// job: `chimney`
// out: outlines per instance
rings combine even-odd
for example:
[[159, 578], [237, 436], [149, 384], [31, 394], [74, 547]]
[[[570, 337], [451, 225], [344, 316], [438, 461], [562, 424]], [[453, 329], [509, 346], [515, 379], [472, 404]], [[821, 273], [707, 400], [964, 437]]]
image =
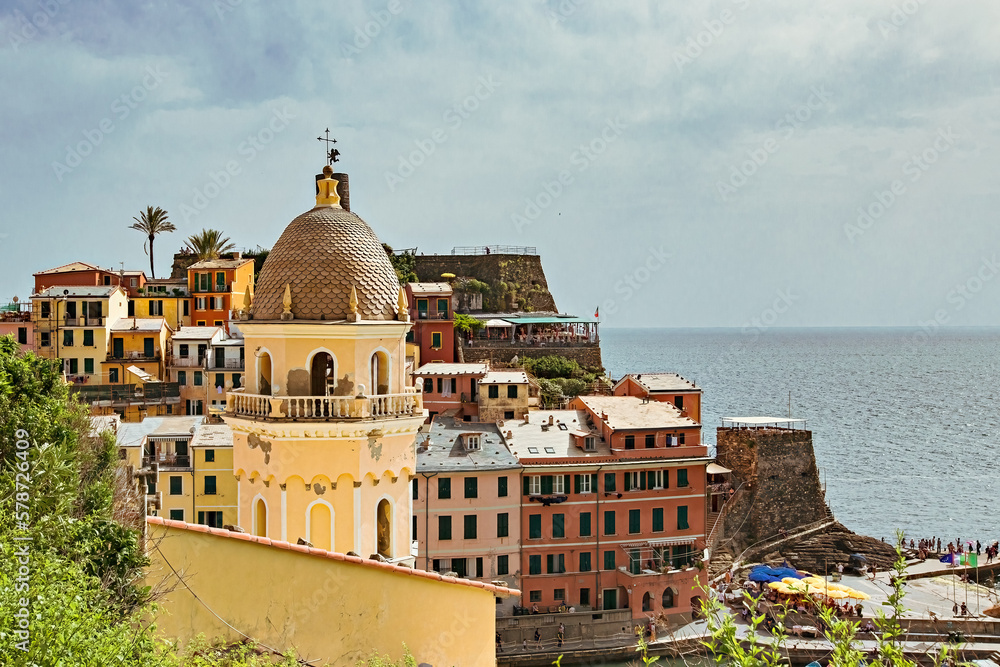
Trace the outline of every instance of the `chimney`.
[[338, 181], [337, 189], [337, 193], [340, 197], [340, 204], [343, 209], [349, 212], [351, 210], [350, 206], [349, 185], [349, 176], [345, 173], [333, 173], [332, 178]]
[[554, 425], [554, 416], [550, 414], [548, 420], [548, 425]]
[[234, 260], [238, 260], [242, 259], [242, 255], [241, 251], [236, 251], [232, 254], [234, 254]]

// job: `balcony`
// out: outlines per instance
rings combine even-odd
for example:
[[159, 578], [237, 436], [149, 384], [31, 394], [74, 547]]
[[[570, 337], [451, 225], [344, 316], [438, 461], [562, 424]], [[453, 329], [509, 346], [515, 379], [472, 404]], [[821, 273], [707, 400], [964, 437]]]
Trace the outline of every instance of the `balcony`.
[[198, 358], [174, 356], [170, 363], [170, 367], [189, 368], [195, 368], [202, 369], [205, 365], [205, 357]]
[[227, 359], [221, 362], [218, 360], [213, 360], [210, 366], [208, 366], [208, 370], [244, 370], [244, 364], [243, 360], [237, 359]]
[[111, 362], [141, 362], [160, 361], [162, 354], [158, 351], [154, 351], [151, 357], [144, 352], [136, 351], [126, 351], [119, 354], [112, 353], [107, 355], [106, 361]]
[[186, 469], [191, 467], [191, 460], [190, 455], [181, 455], [165, 452], [155, 456], [142, 456], [142, 468], [150, 467], [154, 464], [158, 465], [158, 469], [175, 468], [182, 468]]
[[15, 312], [4, 312], [0, 313], [0, 322], [6, 323], [15, 322], [19, 322], [24, 323], [31, 322], [31, 311], [19, 311]]
[[66, 315], [63, 319], [65, 327], [104, 327], [106, 319], [102, 316], [94, 317], [74, 316]]
[[220, 293], [227, 293], [231, 292], [233, 283], [229, 282], [230, 283], [218, 283], [205, 286], [199, 285], [194, 285], [193, 293], [199, 294]]
[[104, 403], [118, 406], [139, 405], [150, 403], [178, 403], [180, 399], [180, 387], [178, 383], [156, 382], [151, 382], [144, 385], [126, 384], [102, 385], [70, 385], [70, 391], [78, 396], [84, 403]]
[[417, 311], [417, 320], [450, 320], [448, 311]]
[[226, 414], [233, 416], [267, 420], [377, 420], [401, 417], [422, 417], [422, 396], [414, 391], [398, 394], [354, 397], [332, 396], [297, 396], [289, 397], [249, 394], [234, 389], [227, 396]]

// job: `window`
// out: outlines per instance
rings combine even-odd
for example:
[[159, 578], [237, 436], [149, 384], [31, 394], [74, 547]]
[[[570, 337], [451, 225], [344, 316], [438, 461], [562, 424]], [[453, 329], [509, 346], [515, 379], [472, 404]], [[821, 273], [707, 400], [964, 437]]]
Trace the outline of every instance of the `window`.
[[235, 373], [231, 375], [232, 384], [232, 388], [235, 389], [240, 388], [241, 384], [242, 375], [238, 373]]
[[478, 478], [474, 477], [466, 477], [464, 480], [464, 497], [468, 499], [473, 499], [478, 497]]
[[94, 331], [90, 329], [83, 330], [83, 346], [94, 347]]
[[509, 537], [509, 513], [498, 513], [497, 518], [497, 537]]
[[73, 334], [73, 330], [68, 329], [63, 331], [64, 337], [62, 345], [66, 346], [73, 346], [73, 341], [74, 337]]
[[419, 496], [418, 487], [418, 481], [415, 477], [411, 482], [411, 495], [412, 499], [416, 500]]
[[652, 532], [664, 532], [664, 508], [653, 508], [652, 513]]
[[580, 537], [587, 537], [591, 536], [591, 512], [582, 512], [579, 517], [579, 533]]
[[438, 485], [438, 499], [451, 499], [451, 479], [446, 477], [442, 477], [438, 479], [437, 487]]
[[616, 491], [616, 477], [615, 473], [605, 473], [604, 480], [604, 490], [607, 492], [612, 492]]
[[557, 601], [565, 601], [565, 589], [560, 588], [558, 589], [554, 589], [554, 599]]
[[169, 512], [169, 519], [179, 521], [184, 521], [184, 509], [171, 509]]
[[437, 301], [437, 305], [438, 315], [440, 319], [447, 319], [448, 308], [449, 300], [444, 298], [438, 298]]
[[216, 476], [205, 476], [204, 481], [204, 491], [205, 495], [214, 495], [217, 493], [216, 486]]
[[561, 513], [552, 514], [552, 538], [565, 538], [565, 515]]
[[497, 575], [505, 575], [509, 574], [509, 555], [501, 555], [497, 557]]
[[553, 477], [552, 493], [557, 494], [564, 494], [566, 485], [565, 482], [567, 476], [561, 475], [557, 475]]
[[585, 451], [596, 451], [596, 437], [588, 436], [584, 438]]
[[517, 385], [508, 385], [507, 388], [507, 398], [518, 398], [518, 389]]
[[647, 481], [647, 488], [652, 489], [659, 489], [664, 488], [663, 481], [665, 471], [657, 470], [655, 471], [646, 471]]
[[533, 475], [525, 478], [526, 495], [540, 495], [542, 492], [541, 479], [541, 475]]
[[686, 433], [682, 432], [678, 434], [678, 444], [681, 445], [685, 444], [685, 434]]
[[179, 344], [178, 355], [185, 358], [189, 356], [189, 349], [190, 349], [188, 344]]
[[[541, 574], [541, 555], [529, 555], [529, 575], [536, 575]], [[539, 598], [540, 600], [540, 593]]]
[[177, 381], [179, 385], [184, 386], [187, 384], [187, 380], [186, 371], [177, 371]]
[[40, 347], [50, 347], [51, 345], [50, 332], [40, 332]]
[[629, 534], [636, 534], [641, 532], [641, 528], [640, 509], [631, 509], [629, 512]]
[[579, 555], [579, 572], [587, 572], [591, 571], [592, 564], [591, 563], [591, 552], [581, 552]]
[[645, 485], [644, 475], [639, 472], [626, 472], [624, 475], [624, 490], [626, 491], [644, 489]]
[[204, 458], [205, 462], [215, 462], [215, 453], [214, 449], [204, 449]]
[[484, 559], [481, 557], [477, 557], [475, 561], [476, 572], [475, 575], [478, 578], [483, 578], [484, 574], [484, 569], [483, 567], [484, 563]]
[[588, 494], [594, 492], [596, 488], [596, 474], [585, 474], [581, 475], [576, 475], [574, 480], [575, 488], [575, 493], [582, 494]]
[[488, 397], [492, 399], [499, 398], [499, 385], [488, 385]]
[[435, 350], [439, 350], [443, 347], [442, 340], [442, 332], [432, 332], [432, 337], [431, 348]]
[[615, 561], [615, 557], [616, 553], [614, 550], [604, 551], [604, 570], [612, 570], [616, 569]]
[[443, 379], [441, 378], [437, 378], [437, 391], [438, 395], [443, 393]]
[[418, 319], [427, 319], [428, 303], [427, 299], [417, 299], [417, 303]]
[[677, 518], [678, 530], [685, 530], [689, 528], [688, 519], [688, 506], [678, 506], [677, 511]]
[[579, 590], [579, 602], [581, 606], [590, 606], [590, 588], [584, 588]]
[[119, 380], [119, 369], [113, 367], [108, 369], [108, 379], [109, 383], [117, 383]]
[[506, 476], [498, 477], [498, 497], [506, 497], [508, 494], [508, 480]]
[[90, 375], [94, 373], [94, 358], [84, 358], [84, 373]]
[[68, 369], [69, 367], [68, 373], [74, 375], [78, 374], [79, 371], [78, 366], [78, 359], [73, 358], [68, 360]]
[[[514, 411], [506, 411], [505, 410], [503, 419], [506, 420], [511, 420], [515, 418], [515, 414]], [[546, 448], [547, 450], [552, 448]]]
[[207, 310], [207, 299], [204, 297], [195, 297], [195, 311], [203, 311]]
[[197, 326], [205, 326], [206, 324], [207, 323], [203, 320], [198, 320], [197, 322]]
[[150, 317], [163, 317], [163, 300], [149, 300], [149, 313]]
[[224, 291], [226, 286], [225, 271], [221, 272], [216, 272], [215, 276], [216, 278], [216, 289]]
[[464, 515], [464, 539], [477, 539], [477, 515]]
[[47, 319], [51, 317], [50, 308], [50, 302], [41, 302], [40, 317]]
[[438, 540], [452, 540], [452, 516], [439, 516], [438, 519]]
[[615, 511], [604, 511], [604, 535], [616, 535], [615, 516]]
[[688, 487], [688, 469], [677, 469], [677, 488]]
[[130, 287], [136, 287], [137, 285], [137, 278], [133, 278], [135, 277], [129, 279], [129, 283]]
[[546, 554], [546, 574], [557, 574], [565, 572], [565, 563], [564, 554]]
[[185, 299], [182, 303], [183, 303], [183, 317], [184, 315], [186, 317], [190, 315], [190, 303], [189, 301]]
[[433, 388], [434, 386], [433, 379], [429, 378], [425, 378], [423, 381], [423, 392], [428, 394], [433, 393]]
[[529, 591], [529, 597], [531, 602], [541, 602], [541, 590], [535, 590], [533, 591]]
[[529, 539], [541, 539], [541, 514], [533, 514], [529, 516]]
[[170, 488], [169, 495], [182, 495], [183, 491], [183, 478], [180, 476], [170, 476]]
[[669, 587], [663, 591], [661, 603], [663, 608], [671, 608], [675, 606], [674, 597], [674, 591]]
[[627, 435], [624, 439], [624, 445], [626, 450], [630, 450], [635, 448], [635, 435]]
[[465, 435], [466, 449], [469, 451], [480, 451], [480, 435]]
[[193, 376], [194, 382], [194, 386], [203, 386], [203, 373], [200, 371], [194, 371]]
[[656, 444], [656, 434], [647, 434], [645, 437], [645, 448], [655, 448]]

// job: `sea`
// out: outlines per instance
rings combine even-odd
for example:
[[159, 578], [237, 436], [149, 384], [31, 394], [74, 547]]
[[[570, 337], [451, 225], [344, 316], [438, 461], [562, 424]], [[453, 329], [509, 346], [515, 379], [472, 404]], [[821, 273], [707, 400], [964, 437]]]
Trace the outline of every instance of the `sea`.
[[1000, 538], [998, 489], [1000, 426], [1000, 328], [940, 328], [932, 330], [903, 328], [699, 329], [621, 329], [601, 327], [602, 361], [612, 378], [639, 372], [676, 372], [702, 387], [703, 440], [713, 448], [722, 417], [770, 416], [802, 418], [813, 435], [814, 448], [828, 503], [839, 521], [853, 531], [890, 541], [899, 529], [909, 538], [939, 537], [946, 543], [953, 540], [991, 542]]

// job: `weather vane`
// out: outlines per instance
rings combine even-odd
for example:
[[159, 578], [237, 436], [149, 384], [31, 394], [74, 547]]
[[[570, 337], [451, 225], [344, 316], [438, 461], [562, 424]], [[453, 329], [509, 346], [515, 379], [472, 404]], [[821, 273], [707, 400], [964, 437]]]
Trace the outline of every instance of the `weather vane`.
[[326, 157], [328, 166], [332, 165], [333, 162], [339, 162], [340, 151], [335, 148], [331, 148], [330, 144], [336, 144], [338, 140], [329, 138], [330, 131], [328, 127], [325, 132], [327, 138], [321, 137], [317, 137], [317, 140], [326, 142]]

